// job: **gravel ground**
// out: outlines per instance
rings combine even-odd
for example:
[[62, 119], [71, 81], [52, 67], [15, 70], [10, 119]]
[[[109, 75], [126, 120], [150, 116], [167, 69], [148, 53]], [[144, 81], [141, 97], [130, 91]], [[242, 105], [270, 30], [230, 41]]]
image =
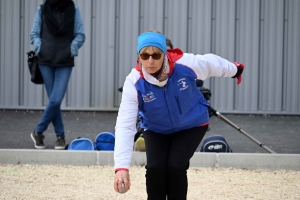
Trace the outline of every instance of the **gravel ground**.
[[[39, 200], [54, 199], [79, 200], [83, 199], [88, 200], [122, 200], [139, 200], [146, 199], [145, 180], [144, 176], [146, 168], [135, 166], [130, 169], [131, 182], [131, 189], [125, 194], [116, 193], [113, 188], [113, 180], [114, 178], [113, 167], [109, 166], [88, 166], [90, 167], [72, 166], [42, 165], [0, 165], [0, 199], [5, 200], [18, 199]], [[300, 200], [300, 171], [292, 171], [280, 170], [276, 171], [264, 170], [248, 170], [228, 168], [220, 168], [216, 169], [210, 168], [190, 168], [188, 171], [189, 187], [187, 199], [191, 200], [208, 199], [212, 200], [216, 199], [229, 200], [241, 199], [282, 200]]]

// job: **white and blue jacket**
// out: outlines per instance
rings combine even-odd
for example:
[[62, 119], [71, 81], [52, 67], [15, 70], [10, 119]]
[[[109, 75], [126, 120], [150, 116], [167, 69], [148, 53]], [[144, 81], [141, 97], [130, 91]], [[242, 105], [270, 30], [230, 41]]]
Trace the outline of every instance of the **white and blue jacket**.
[[136, 119], [138, 112], [141, 119], [141, 127], [145, 129], [153, 131], [159, 134], [171, 134], [183, 130], [199, 126], [205, 125], [209, 123], [208, 103], [195, 84], [196, 79], [204, 80], [212, 76], [221, 77], [232, 77], [237, 73], [237, 69], [236, 65], [216, 55], [211, 54], [199, 55], [184, 53], [179, 49], [175, 49], [167, 51], [168, 65], [168, 82], [162, 87], [157, 85], [157, 79], [150, 75], [137, 64], [136, 66], [126, 78], [123, 88], [122, 97], [117, 119], [115, 130], [115, 135], [116, 139], [114, 152], [115, 166], [115, 170], [122, 169], [129, 169], [131, 160], [134, 143], [134, 136], [136, 132]]

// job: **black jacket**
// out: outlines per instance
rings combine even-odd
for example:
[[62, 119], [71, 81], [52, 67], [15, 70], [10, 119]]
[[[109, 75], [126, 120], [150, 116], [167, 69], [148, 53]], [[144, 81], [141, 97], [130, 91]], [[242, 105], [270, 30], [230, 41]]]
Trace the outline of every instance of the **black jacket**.
[[[74, 66], [74, 57], [71, 57], [71, 43], [73, 39], [73, 35], [74, 30], [70, 30], [67, 34], [63, 35], [55, 35], [50, 32], [46, 24], [43, 19], [43, 21], [41, 35], [41, 48], [38, 57], [38, 64], [47, 65], [54, 67], [70, 66]], [[60, 13], [59, 12], [55, 12], [55, 14], [58, 20], [62, 20], [64, 16]]]

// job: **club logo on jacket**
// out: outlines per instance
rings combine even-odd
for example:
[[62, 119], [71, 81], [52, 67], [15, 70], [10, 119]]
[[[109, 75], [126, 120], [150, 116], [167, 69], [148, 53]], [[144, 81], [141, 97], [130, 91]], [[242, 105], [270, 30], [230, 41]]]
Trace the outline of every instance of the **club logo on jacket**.
[[186, 80], [185, 82], [186, 78], [182, 78], [177, 81], [179, 86], [180, 86], [179, 90], [184, 90], [188, 88], [189, 86], [188, 87]]
[[146, 102], [150, 102], [156, 99], [156, 97], [155, 97], [153, 92], [151, 90], [150, 92], [146, 94], [142, 94], [143, 101]]

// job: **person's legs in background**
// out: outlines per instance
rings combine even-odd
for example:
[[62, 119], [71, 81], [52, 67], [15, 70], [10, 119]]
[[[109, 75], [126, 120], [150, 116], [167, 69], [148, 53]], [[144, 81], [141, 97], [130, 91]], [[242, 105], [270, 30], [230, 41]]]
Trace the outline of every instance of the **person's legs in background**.
[[[52, 122], [57, 138], [56, 144], [55, 145], [55, 149], [65, 149], [64, 128], [61, 111], [61, 103], [65, 95], [69, 80], [73, 67], [54, 67], [43, 65], [39, 66], [43, 77], [47, 93], [49, 101], [47, 106], [34, 132], [31, 136], [35, 143], [35, 147], [39, 146], [37, 144], [38, 136], [43, 136], [43, 132], [47, 129], [49, 124]], [[34, 137], [37, 136], [37, 138]]]

